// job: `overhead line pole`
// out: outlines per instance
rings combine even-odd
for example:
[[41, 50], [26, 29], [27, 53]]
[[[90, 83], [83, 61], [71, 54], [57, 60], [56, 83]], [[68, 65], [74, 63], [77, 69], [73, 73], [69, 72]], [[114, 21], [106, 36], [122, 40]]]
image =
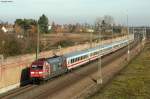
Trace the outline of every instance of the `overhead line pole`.
[[[102, 42], [101, 37], [101, 31], [99, 31], [99, 38], [100, 42], [99, 46], [99, 52], [97, 53], [99, 53], [98, 57], [99, 55], [98, 64], [98, 71], [97, 75], [98, 73], [97, 84], [102, 84], [103, 83], [102, 74], [102, 69], [101, 64], [102, 66], [101, 55], [101, 47], [102, 43], [101, 42]], [[101, 29], [102, 31], [102, 28]]]
[[39, 39], [40, 35], [39, 37], [40, 34], [38, 21], [37, 23], [37, 42], [36, 55], [36, 60], [40, 59], [39, 58], [39, 43], [40, 45]]
[[[113, 33], [114, 34], [113, 30], [113, 26], [114, 26], [112, 23], [112, 44], [113, 42], [113, 35], [114, 37]], [[113, 47], [112, 45], [112, 49], [113, 51]]]
[[128, 17], [128, 13], [127, 15], [127, 34], [128, 36], [127, 37], [129, 41], [128, 42], [128, 52], [127, 50], [128, 58], [128, 62], [130, 59], [130, 44], [129, 46], [130, 42], [129, 31], [129, 27], [128, 20], [129, 22]]
[[94, 33], [90, 32], [90, 48], [92, 48], [92, 44], [93, 38], [93, 34]]

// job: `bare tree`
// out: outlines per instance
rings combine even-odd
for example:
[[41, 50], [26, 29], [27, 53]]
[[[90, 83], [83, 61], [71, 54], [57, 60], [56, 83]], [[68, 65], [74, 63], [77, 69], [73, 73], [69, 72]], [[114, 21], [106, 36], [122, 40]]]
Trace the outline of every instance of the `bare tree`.
[[105, 15], [103, 18], [104, 22], [105, 20], [106, 25], [111, 26], [113, 23], [114, 25], [114, 18], [113, 17], [109, 15]]
[[112, 16], [108, 15], [103, 16], [105, 17], [98, 17], [95, 22], [95, 32], [97, 32], [101, 29], [104, 33], [105, 31], [105, 29], [109, 28], [114, 24], [114, 20]]
[[95, 22], [95, 24], [94, 28], [95, 32], [99, 32], [102, 22], [103, 18], [102, 20], [102, 17], [98, 17]]

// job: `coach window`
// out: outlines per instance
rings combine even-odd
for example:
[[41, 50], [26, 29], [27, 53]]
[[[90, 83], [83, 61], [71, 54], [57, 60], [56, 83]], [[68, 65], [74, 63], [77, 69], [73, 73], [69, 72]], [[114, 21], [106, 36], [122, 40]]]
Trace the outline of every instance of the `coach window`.
[[78, 61], [76, 57], [75, 60], [76, 63]]
[[70, 61], [69, 59], [68, 64], [71, 64], [71, 60]]
[[76, 58], [75, 57], [74, 62], [76, 62]]
[[82, 61], [84, 58], [84, 56], [82, 56]]
[[86, 55], [86, 58], [88, 58], [88, 55]]
[[94, 55], [98, 54], [96, 53], [98, 52], [94, 52]]
[[74, 61], [74, 59], [71, 59], [71, 63], [75, 62]]
[[87, 55], [85, 55], [85, 58], [87, 58]]
[[85, 59], [85, 56], [83, 56], [83, 59]]
[[72, 59], [70, 61], [72, 64]]
[[98, 51], [94, 54], [96, 55], [100, 52]]
[[87, 58], [87, 55], [85, 55], [85, 58]]
[[95, 55], [95, 52], [92, 54]]
[[93, 54], [96, 55], [98, 53], [96, 52]]
[[92, 52], [91, 54], [90, 52], [90, 56], [93, 56]]
[[75, 61], [75, 59], [73, 59], [73, 64]]

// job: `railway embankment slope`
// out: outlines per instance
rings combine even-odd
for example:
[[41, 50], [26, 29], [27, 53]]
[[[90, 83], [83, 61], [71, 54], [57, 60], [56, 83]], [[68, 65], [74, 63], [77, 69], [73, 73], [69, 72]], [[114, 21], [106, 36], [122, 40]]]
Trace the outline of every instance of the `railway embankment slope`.
[[89, 97], [89, 99], [150, 99], [150, 65], [150, 43], [147, 43], [145, 46], [145, 47], [141, 54], [137, 57], [123, 70], [110, 82], [104, 88], [99, 90], [94, 94]]

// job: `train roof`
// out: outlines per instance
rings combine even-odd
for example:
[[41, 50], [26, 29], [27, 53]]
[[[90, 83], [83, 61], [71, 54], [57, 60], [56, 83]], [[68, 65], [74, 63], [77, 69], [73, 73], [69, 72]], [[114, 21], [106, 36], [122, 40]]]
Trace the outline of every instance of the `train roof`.
[[64, 54], [63, 56], [55, 56], [47, 58], [43, 58], [39, 59], [38, 60], [33, 62], [32, 65], [37, 64], [42, 65], [43, 64], [45, 60], [49, 63], [54, 63], [62, 61], [62, 57], [68, 57], [66, 58], [72, 57], [76, 57], [82, 55], [87, 55], [85, 54], [93, 52], [99, 49], [100, 47], [102, 49], [108, 47], [112, 47], [110, 46], [115, 45], [119, 43], [127, 42], [127, 40], [123, 40], [119, 41], [113, 42], [113, 44], [109, 43], [110, 44], [106, 44], [92, 48], [87, 49], [80, 51], [73, 52], [68, 54]]
[[46, 59], [48, 63], [53, 63], [60, 62], [62, 60], [62, 56], [53, 56], [55, 57], [51, 57]]
[[37, 60], [36, 59], [33, 63], [32, 61], [32, 65], [37, 65], [38, 63], [38, 66], [42, 66], [44, 64], [45, 58], [41, 58]]
[[97, 50], [100, 48], [103, 48], [101, 49], [108, 47], [110, 47], [115, 44], [123, 42], [126, 42], [128, 40], [120, 40], [122, 41], [117, 41], [112, 44], [111, 43], [98, 46], [93, 48], [87, 49], [80, 51], [78, 51], [67, 54], [63, 55], [66, 57], [72, 57], [81, 55], [85, 55], [90, 52]]

